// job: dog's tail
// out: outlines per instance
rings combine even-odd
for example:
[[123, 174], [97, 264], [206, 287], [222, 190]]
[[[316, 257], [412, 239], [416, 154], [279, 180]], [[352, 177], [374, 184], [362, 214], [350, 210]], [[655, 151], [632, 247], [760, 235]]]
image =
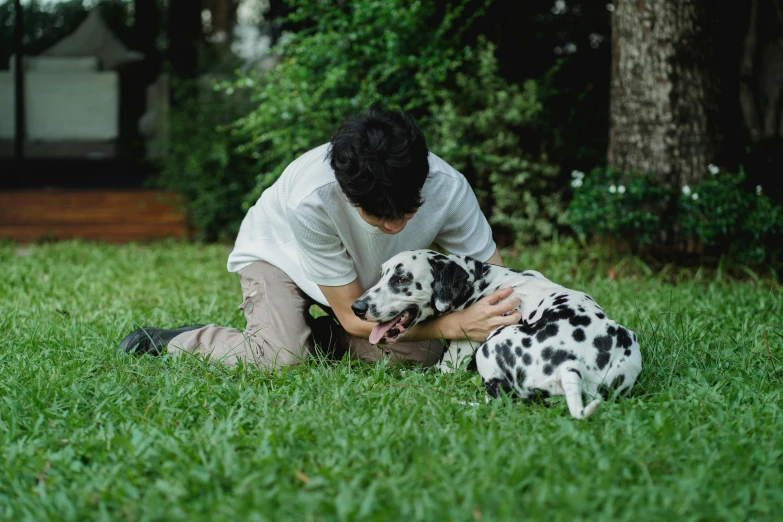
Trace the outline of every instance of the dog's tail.
[[581, 364], [569, 361], [560, 366], [560, 376], [561, 384], [563, 388], [570, 414], [575, 418], [580, 419], [585, 419], [594, 413], [598, 408], [602, 401], [600, 395], [585, 406], [583, 402], [582, 371]]

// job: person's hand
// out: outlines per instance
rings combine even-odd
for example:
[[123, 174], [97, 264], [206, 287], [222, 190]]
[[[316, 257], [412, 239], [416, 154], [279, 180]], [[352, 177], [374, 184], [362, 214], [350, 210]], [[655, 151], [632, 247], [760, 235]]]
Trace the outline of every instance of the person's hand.
[[513, 289], [509, 288], [499, 289], [470, 306], [465, 310], [454, 312], [448, 316], [452, 323], [452, 339], [462, 339], [466, 337], [473, 341], [484, 342], [492, 331], [503, 325], [517, 324], [521, 319], [521, 312], [515, 309], [521, 305], [520, 299], [515, 297], [502, 303], [499, 302], [506, 298], [512, 293]]

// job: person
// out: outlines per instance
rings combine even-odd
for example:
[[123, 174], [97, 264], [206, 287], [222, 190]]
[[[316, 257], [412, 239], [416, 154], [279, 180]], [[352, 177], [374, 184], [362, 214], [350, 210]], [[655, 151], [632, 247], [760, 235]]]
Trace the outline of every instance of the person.
[[[428, 366], [440, 360], [444, 340], [469, 338], [481, 343], [497, 326], [519, 322], [518, 298], [507, 299], [512, 288], [500, 289], [465, 309], [416, 325], [397, 343], [371, 345], [367, 339], [375, 323], [361, 320], [351, 311], [351, 304], [378, 280], [381, 264], [401, 251], [431, 247], [434, 243], [452, 253], [471, 256], [493, 264], [503, 265], [488, 223], [466, 178], [427, 148], [424, 135], [413, 119], [399, 110], [391, 110], [376, 102], [364, 113], [348, 119], [333, 135], [330, 142], [311, 150], [292, 162], [245, 215], [227, 264], [229, 272], [238, 272], [244, 299], [239, 306], [248, 322], [244, 331], [212, 324], [166, 329], [145, 327], [132, 331], [120, 344], [120, 349], [130, 352], [159, 354], [165, 346], [173, 355], [203, 354], [233, 366], [240, 362], [267, 369], [299, 362], [318, 345], [372, 364], [381, 360], [408, 361]], [[316, 303], [329, 315], [314, 320], [308, 310]]]

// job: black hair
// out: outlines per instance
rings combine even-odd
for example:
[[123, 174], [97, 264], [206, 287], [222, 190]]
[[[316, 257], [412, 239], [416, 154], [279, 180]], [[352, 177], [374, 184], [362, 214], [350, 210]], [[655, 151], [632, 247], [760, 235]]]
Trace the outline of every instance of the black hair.
[[370, 216], [382, 219], [396, 220], [416, 211], [423, 203], [421, 190], [429, 174], [428, 151], [424, 135], [411, 117], [398, 110], [388, 110], [380, 103], [376, 102], [363, 114], [348, 119], [332, 136], [328, 157], [338, 182], [349, 201]]

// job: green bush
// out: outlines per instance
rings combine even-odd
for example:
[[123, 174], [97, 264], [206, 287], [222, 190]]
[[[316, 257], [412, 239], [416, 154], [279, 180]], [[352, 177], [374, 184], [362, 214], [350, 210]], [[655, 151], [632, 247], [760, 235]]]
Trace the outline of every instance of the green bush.
[[566, 223], [562, 200], [562, 190], [557, 184], [558, 169], [546, 162], [546, 157], [535, 158], [524, 150], [520, 130], [534, 124], [542, 109], [535, 81], [526, 81], [521, 88], [506, 82], [499, 74], [494, 45], [481, 38], [476, 49], [466, 52], [464, 68], [455, 75], [455, 87], [440, 92], [438, 102], [433, 106], [429, 134], [434, 149], [470, 180], [484, 209], [493, 225], [516, 243], [527, 243], [552, 236], [557, 227]]
[[432, 2], [411, 3], [401, 0], [358, 0], [348, 3], [345, 8], [336, 8], [332, 3], [289, 0], [292, 8], [291, 20], [308, 28], [292, 34], [290, 40], [278, 47], [280, 61], [273, 71], [262, 77], [243, 77], [234, 82], [234, 86], [249, 88], [255, 108], [236, 123], [235, 133], [244, 142], [239, 151], [255, 160], [258, 176], [255, 188], [244, 200], [244, 209], [254, 204], [260, 194], [276, 180], [290, 162], [309, 149], [329, 141], [331, 134], [348, 116], [362, 111], [374, 101], [380, 100], [392, 107], [398, 107], [410, 112], [424, 127], [434, 97], [460, 65], [465, 51], [460, 44], [460, 27], [470, 23], [461, 14], [468, 2], [464, 0], [440, 16]]
[[238, 79], [231, 87], [250, 88], [255, 109], [236, 123], [235, 132], [244, 142], [239, 151], [255, 160], [259, 174], [255, 188], [244, 200], [244, 209], [254, 204], [260, 194], [276, 180], [288, 164], [302, 153], [329, 140], [331, 133], [347, 116], [362, 111], [376, 99], [414, 115], [427, 136], [430, 149], [465, 174], [476, 190], [485, 212], [494, 224], [508, 229], [517, 241], [550, 236], [563, 212], [559, 193], [552, 180], [557, 171], [542, 159], [533, 157], [523, 149], [519, 130], [531, 126], [541, 110], [535, 83], [530, 80], [521, 87], [507, 83], [499, 74], [494, 45], [481, 38], [474, 47], [463, 42], [462, 34], [483, 11], [464, 0], [440, 13], [433, 2], [409, 3], [402, 0], [356, 0], [342, 10], [323, 4], [296, 0], [291, 19], [310, 28], [292, 35], [291, 40], [279, 48], [280, 64], [264, 78], [248, 77]]
[[745, 173], [720, 173], [717, 167], [710, 166], [711, 175], [692, 187], [687, 185], [678, 190], [664, 187], [651, 175], [635, 173], [620, 174], [604, 168], [596, 168], [586, 176], [577, 170], [572, 173], [572, 186], [574, 193], [568, 209], [568, 220], [575, 232], [583, 238], [593, 235], [601, 236], [639, 247], [664, 244], [662, 231], [671, 231], [669, 242], [701, 244], [705, 253], [717, 256], [726, 256], [737, 262], [755, 265], [769, 261], [778, 255], [783, 234], [783, 209], [763, 194], [760, 186], [753, 191], [747, 191]]
[[571, 186], [573, 190], [573, 197], [568, 208], [568, 221], [576, 233], [583, 238], [595, 235], [626, 241], [636, 248], [652, 244], [659, 239], [659, 235], [665, 224], [663, 217], [663, 206], [671, 194], [671, 190], [661, 186], [651, 175], [640, 173], [620, 173], [608, 168], [595, 168], [587, 175], [579, 171], [573, 171]]
[[761, 185], [752, 193], [745, 188], [746, 176], [744, 172], [735, 173], [719, 172], [716, 167], [711, 167], [713, 174], [694, 187], [684, 186], [679, 197], [679, 216], [678, 221], [682, 236], [696, 239], [714, 251], [728, 254], [739, 262], [756, 264], [768, 261], [778, 248], [783, 232], [783, 210], [762, 193]]
[[473, 20], [481, 16], [488, 1], [462, 0], [445, 5], [432, 2], [410, 3], [403, 0], [354, 0], [341, 9], [330, 3], [289, 0], [291, 12], [287, 19], [299, 29], [275, 48], [278, 63], [271, 71], [240, 76], [221, 84], [217, 93], [174, 118], [174, 154], [167, 162], [161, 182], [187, 195], [195, 223], [206, 237], [232, 237], [245, 211], [276, 181], [289, 163], [308, 150], [329, 141], [331, 134], [348, 116], [364, 111], [374, 100], [404, 110], [415, 117], [427, 136], [429, 149], [464, 173], [476, 191], [483, 209], [502, 239], [526, 242], [549, 237], [564, 223], [562, 189], [556, 185], [558, 171], [538, 152], [525, 150], [521, 136], [540, 122], [541, 105], [537, 84], [530, 80], [521, 85], [509, 84], [499, 73], [495, 46], [482, 37], [472, 44], [465, 35]]
[[198, 90], [198, 98], [190, 101], [168, 117], [170, 136], [168, 152], [161, 162], [161, 170], [155, 180], [156, 184], [175, 191], [187, 200], [188, 213], [191, 224], [196, 228], [200, 240], [233, 240], [244, 216], [240, 202], [255, 184], [256, 172], [254, 163], [244, 156], [234, 153], [242, 142], [224, 127], [249, 110], [249, 104], [241, 92], [229, 92], [209, 88], [202, 85]]

